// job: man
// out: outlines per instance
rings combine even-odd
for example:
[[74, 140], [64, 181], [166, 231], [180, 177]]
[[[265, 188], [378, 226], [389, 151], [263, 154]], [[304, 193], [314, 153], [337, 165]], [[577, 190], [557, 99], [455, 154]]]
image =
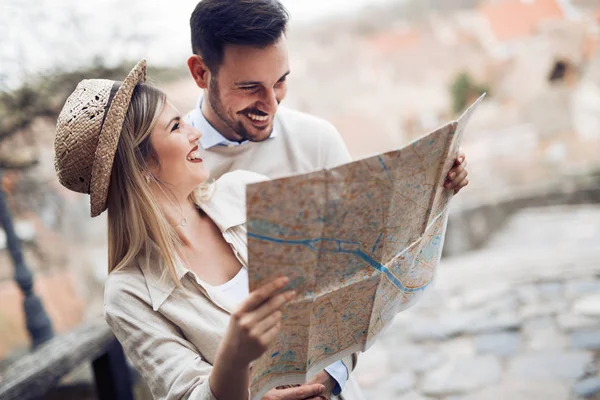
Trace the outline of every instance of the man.
[[[285, 97], [287, 89], [286, 79], [290, 71], [285, 34], [288, 21], [287, 11], [278, 0], [204, 0], [199, 3], [192, 14], [190, 21], [193, 54], [188, 60], [188, 67], [195, 82], [203, 91], [195, 109], [185, 118], [203, 133], [199, 145], [203, 160], [215, 179], [227, 172], [238, 169], [250, 170], [273, 178], [288, 175], [311, 172], [319, 169], [334, 167], [352, 160], [337, 130], [329, 122], [278, 105]], [[264, 399], [297, 399], [328, 398], [343, 391], [341, 399], [352, 400], [363, 398], [350, 377], [356, 358], [352, 358], [328, 367], [299, 388], [277, 389], [268, 392]], [[460, 154], [445, 186], [457, 192], [467, 184], [464, 155]], [[315, 393], [318, 382], [327, 388], [323, 394]]]

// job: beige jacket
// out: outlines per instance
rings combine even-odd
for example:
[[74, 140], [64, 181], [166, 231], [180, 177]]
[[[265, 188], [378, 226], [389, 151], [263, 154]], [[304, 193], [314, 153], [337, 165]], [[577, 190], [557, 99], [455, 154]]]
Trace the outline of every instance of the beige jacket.
[[[157, 400], [186, 399], [215, 400], [208, 383], [216, 352], [224, 336], [232, 310], [227, 298], [220, 298], [209, 290], [198, 278], [195, 273], [187, 269], [182, 264], [177, 265], [177, 277], [185, 290], [180, 289], [167, 277], [161, 278], [166, 267], [154, 248], [150, 253], [138, 256], [136, 262], [110, 274], [105, 285], [104, 306], [106, 320], [123, 347], [128, 357], [145, 380]], [[217, 225], [243, 267], [247, 268], [247, 251], [244, 201], [246, 184], [266, 179], [261, 175], [246, 171], [237, 171], [222, 176], [216, 183], [216, 190], [211, 199], [202, 205], [202, 209]], [[362, 398], [361, 394], [352, 395], [356, 385], [350, 378], [343, 392], [343, 399], [358, 400]], [[354, 369], [357, 357], [347, 357], [343, 361], [349, 372]]]

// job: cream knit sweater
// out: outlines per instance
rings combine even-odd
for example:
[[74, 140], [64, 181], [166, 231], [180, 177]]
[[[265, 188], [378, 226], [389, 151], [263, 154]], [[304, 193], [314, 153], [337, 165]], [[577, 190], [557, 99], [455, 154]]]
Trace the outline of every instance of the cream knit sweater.
[[274, 178], [311, 172], [325, 168], [333, 167], [352, 161], [348, 151], [340, 135], [334, 126], [328, 122], [319, 118], [280, 106], [275, 117], [275, 127], [278, 135], [263, 142], [248, 142], [238, 146], [229, 147], [225, 146], [215, 146], [205, 150], [199, 148], [206, 167], [210, 172], [212, 178], [217, 179], [224, 174], [236, 170], [247, 170]]

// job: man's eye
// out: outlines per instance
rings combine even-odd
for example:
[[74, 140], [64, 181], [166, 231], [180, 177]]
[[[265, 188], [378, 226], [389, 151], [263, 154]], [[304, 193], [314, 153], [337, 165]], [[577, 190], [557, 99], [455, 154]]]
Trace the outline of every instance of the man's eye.
[[242, 90], [247, 91], [252, 91], [256, 89], [256, 86], [244, 86], [246, 87], [241, 87]]
[[171, 131], [172, 132], [178, 129], [179, 129], [180, 125], [180, 124], [181, 123], [178, 122], [174, 123], [172, 128]]

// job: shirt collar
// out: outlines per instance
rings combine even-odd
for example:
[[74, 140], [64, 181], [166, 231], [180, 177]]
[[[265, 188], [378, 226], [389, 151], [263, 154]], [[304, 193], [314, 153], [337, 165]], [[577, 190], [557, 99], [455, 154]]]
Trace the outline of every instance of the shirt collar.
[[[138, 256], [138, 260], [140, 268], [144, 276], [151, 300], [153, 310], [157, 311], [164, 302], [171, 294], [176, 287], [176, 283], [168, 273], [166, 262], [160, 255], [159, 247], [155, 243], [150, 242], [149, 247]], [[177, 257], [175, 260], [175, 269], [177, 281], [181, 281], [184, 276], [189, 272]]]
[[[202, 135], [199, 141], [203, 149], [206, 150], [216, 146], [220, 146], [235, 147], [249, 142], [247, 140], [240, 142], [231, 141], [226, 138], [211, 125], [202, 113], [201, 109], [203, 101], [203, 94], [198, 99], [196, 107], [188, 116], [187, 121], [189, 123], [201, 132]], [[269, 138], [273, 138], [277, 136], [277, 131], [275, 125]]]
[[[151, 244], [152, 249], [144, 254], [140, 255], [139, 265], [144, 277], [150, 297], [152, 307], [154, 311], [158, 311], [164, 302], [170, 297], [177, 286], [175, 282], [166, 271], [167, 271], [166, 261], [160, 257], [159, 249], [155, 244]], [[217, 306], [230, 313], [234, 311], [228, 304], [227, 299], [219, 297], [218, 293], [212, 293], [203, 283], [196, 279], [196, 281], [203, 291], [205, 296]], [[175, 269], [177, 280], [180, 283], [188, 273], [195, 276], [192, 272], [187, 269], [179, 259], [175, 260]], [[247, 268], [243, 262], [241, 268]]]

